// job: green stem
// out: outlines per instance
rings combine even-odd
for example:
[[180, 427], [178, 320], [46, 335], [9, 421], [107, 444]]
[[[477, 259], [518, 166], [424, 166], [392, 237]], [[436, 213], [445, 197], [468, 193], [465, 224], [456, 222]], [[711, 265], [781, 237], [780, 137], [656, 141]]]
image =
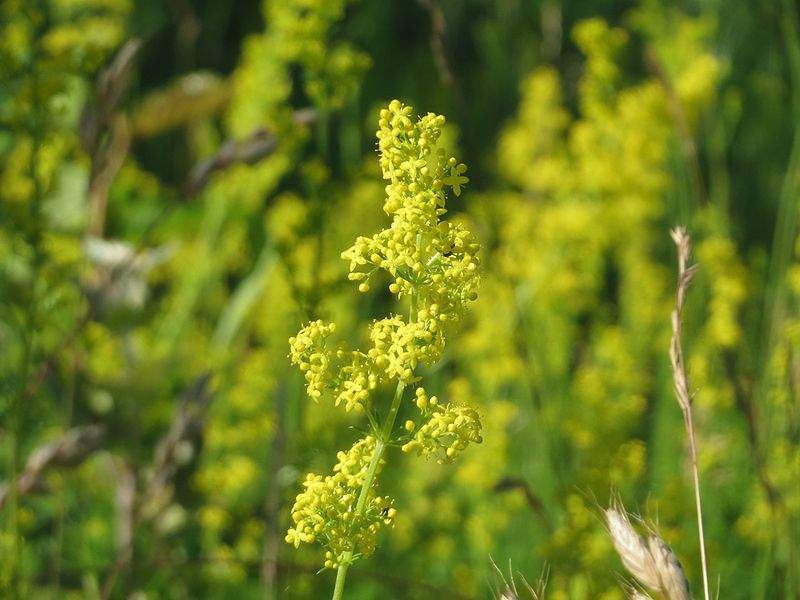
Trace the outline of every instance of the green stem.
[[[355, 512], [355, 521], [357, 517], [362, 516], [366, 505], [367, 498], [379, 465], [389, 441], [399, 409], [406, 383], [399, 380], [396, 389], [390, 410], [379, 434], [357, 502]], [[346, 575], [352, 560], [353, 551], [346, 551], [337, 570], [337, 575], [332, 600], [341, 600], [343, 592]]]
[[[354, 520], [363, 515], [367, 498], [379, 465], [391, 436], [402, 399], [406, 384], [403, 380], [398, 382], [389, 412], [380, 431], [375, 431], [377, 440], [357, 502], [355, 511]], [[352, 563], [353, 550], [344, 553], [338, 569], [332, 600], [342, 600], [344, 585], [348, 569]], [[409, 322], [416, 322], [418, 311], [419, 296], [415, 285], [410, 297]], [[422, 244], [422, 234], [417, 234], [416, 244], [418, 250]]]

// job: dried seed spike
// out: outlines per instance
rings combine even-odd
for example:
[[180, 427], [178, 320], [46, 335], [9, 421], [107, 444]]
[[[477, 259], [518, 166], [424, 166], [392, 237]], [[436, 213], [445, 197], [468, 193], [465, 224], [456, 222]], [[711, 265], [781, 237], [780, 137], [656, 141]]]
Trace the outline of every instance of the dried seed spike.
[[654, 560], [661, 583], [661, 589], [669, 600], [692, 600], [687, 579], [680, 563], [670, 546], [654, 533], [650, 533], [648, 543], [650, 553]]
[[615, 548], [627, 570], [643, 584], [654, 591], [661, 591], [661, 584], [655, 561], [642, 537], [633, 528], [623, 506], [605, 509], [606, 519], [609, 527], [609, 531]]

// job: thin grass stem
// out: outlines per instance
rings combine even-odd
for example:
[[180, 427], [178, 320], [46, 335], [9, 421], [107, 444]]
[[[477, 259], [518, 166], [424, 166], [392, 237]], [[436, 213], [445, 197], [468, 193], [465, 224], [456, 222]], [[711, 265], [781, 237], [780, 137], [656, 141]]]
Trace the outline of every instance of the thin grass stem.
[[690, 392], [681, 343], [681, 314], [685, 301], [686, 292], [697, 269], [696, 265], [689, 265], [691, 246], [690, 236], [683, 227], [678, 227], [671, 232], [671, 236], [678, 249], [678, 279], [675, 308], [672, 313], [672, 326], [673, 332], [670, 348], [670, 356], [673, 373], [673, 380], [676, 397], [682, 411], [689, 441], [694, 485], [695, 500], [702, 568], [704, 595], [705, 600], [710, 600], [706, 551], [705, 547], [699, 474], [696, 446], [691, 407], [693, 397]]

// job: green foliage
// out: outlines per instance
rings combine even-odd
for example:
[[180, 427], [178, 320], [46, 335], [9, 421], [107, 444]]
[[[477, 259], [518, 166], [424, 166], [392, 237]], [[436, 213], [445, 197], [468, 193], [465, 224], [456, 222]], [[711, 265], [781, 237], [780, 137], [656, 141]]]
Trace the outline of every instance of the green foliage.
[[[683, 564], [695, 596], [700, 589], [699, 554], [682, 416], [673, 396], [668, 354], [675, 268], [668, 230], [681, 223], [691, 232], [699, 269], [685, 308], [684, 348], [692, 384], [711, 578], [725, 598], [796, 598], [800, 592], [800, 377], [800, 214], [800, 50], [797, 8], [788, 0], [759, 7], [698, 1], [670, 8], [659, 3], [366, 3], [305, 0], [221, 3], [96, 0], [9, 0], [0, 7], [0, 552], [0, 596], [14, 598], [317, 598], [331, 594], [333, 575], [317, 569], [372, 554], [349, 575], [346, 598], [489, 597], [493, 559], [534, 581], [547, 565], [546, 598], [621, 598], [618, 562], [602, 521], [613, 488], [629, 507], [653, 518]], [[357, 530], [349, 522], [370, 465], [380, 472], [380, 492], [368, 485]], [[465, 168], [453, 155], [471, 165], [468, 191], [444, 214], [444, 192], [461, 195]], [[415, 118], [392, 96], [446, 115]], [[379, 118], [380, 171], [372, 153], [375, 117]], [[325, 545], [326, 558], [303, 541]]]

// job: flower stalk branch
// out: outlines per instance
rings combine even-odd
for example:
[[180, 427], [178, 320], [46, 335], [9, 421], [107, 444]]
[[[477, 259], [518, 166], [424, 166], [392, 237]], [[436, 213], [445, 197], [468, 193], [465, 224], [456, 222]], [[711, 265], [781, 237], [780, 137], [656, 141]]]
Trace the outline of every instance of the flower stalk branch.
[[[368, 496], [370, 490], [379, 465], [383, 457], [384, 452], [389, 442], [390, 438], [406, 385], [402, 382], [398, 382], [391, 407], [381, 431], [381, 435], [377, 440], [358, 499], [355, 511], [356, 518], [362, 517]], [[341, 600], [347, 572], [353, 558], [353, 551], [346, 551], [338, 568], [333, 596], [333, 600]]]
[[[409, 318], [394, 314], [373, 322], [368, 329], [372, 347], [365, 352], [348, 349], [342, 343], [333, 349], [327, 341], [335, 333], [336, 325], [319, 320], [307, 324], [290, 341], [290, 358], [305, 375], [307, 395], [316, 402], [332, 392], [334, 404], [366, 415], [372, 432], [339, 454], [331, 476], [308, 474], [292, 510], [293, 527], [287, 532], [286, 541], [298, 547], [302, 543], [318, 542], [326, 549], [324, 567], [337, 570], [333, 599], [341, 600], [348, 569], [357, 559], [369, 557], [375, 549], [378, 529], [393, 525], [396, 512], [393, 498], [377, 494], [377, 477], [385, 460], [386, 448], [398, 439], [407, 441], [401, 450], [451, 463], [470, 443], [480, 443], [480, 421], [474, 408], [454, 403], [442, 403], [419, 385], [418, 366], [439, 362], [445, 347], [445, 330], [460, 320], [479, 285], [477, 245], [471, 233], [460, 224], [443, 220], [448, 187], [457, 197], [468, 180], [463, 174], [467, 169], [438, 145], [445, 117], [430, 113], [413, 122], [412, 109], [395, 100], [380, 115], [378, 136], [383, 178], [388, 181], [383, 211], [393, 218], [391, 226], [370, 237], [360, 237], [341, 256], [350, 263], [348, 278], [364, 293], [370, 292], [370, 284], [380, 271], [390, 275], [389, 291], [400, 300], [408, 296]], [[416, 387], [414, 405], [419, 411], [419, 421], [408, 420], [399, 439], [394, 428], [407, 388], [412, 384]], [[380, 388], [394, 382], [395, 390], [383, 423], [379, 425], [377, 402]]]

